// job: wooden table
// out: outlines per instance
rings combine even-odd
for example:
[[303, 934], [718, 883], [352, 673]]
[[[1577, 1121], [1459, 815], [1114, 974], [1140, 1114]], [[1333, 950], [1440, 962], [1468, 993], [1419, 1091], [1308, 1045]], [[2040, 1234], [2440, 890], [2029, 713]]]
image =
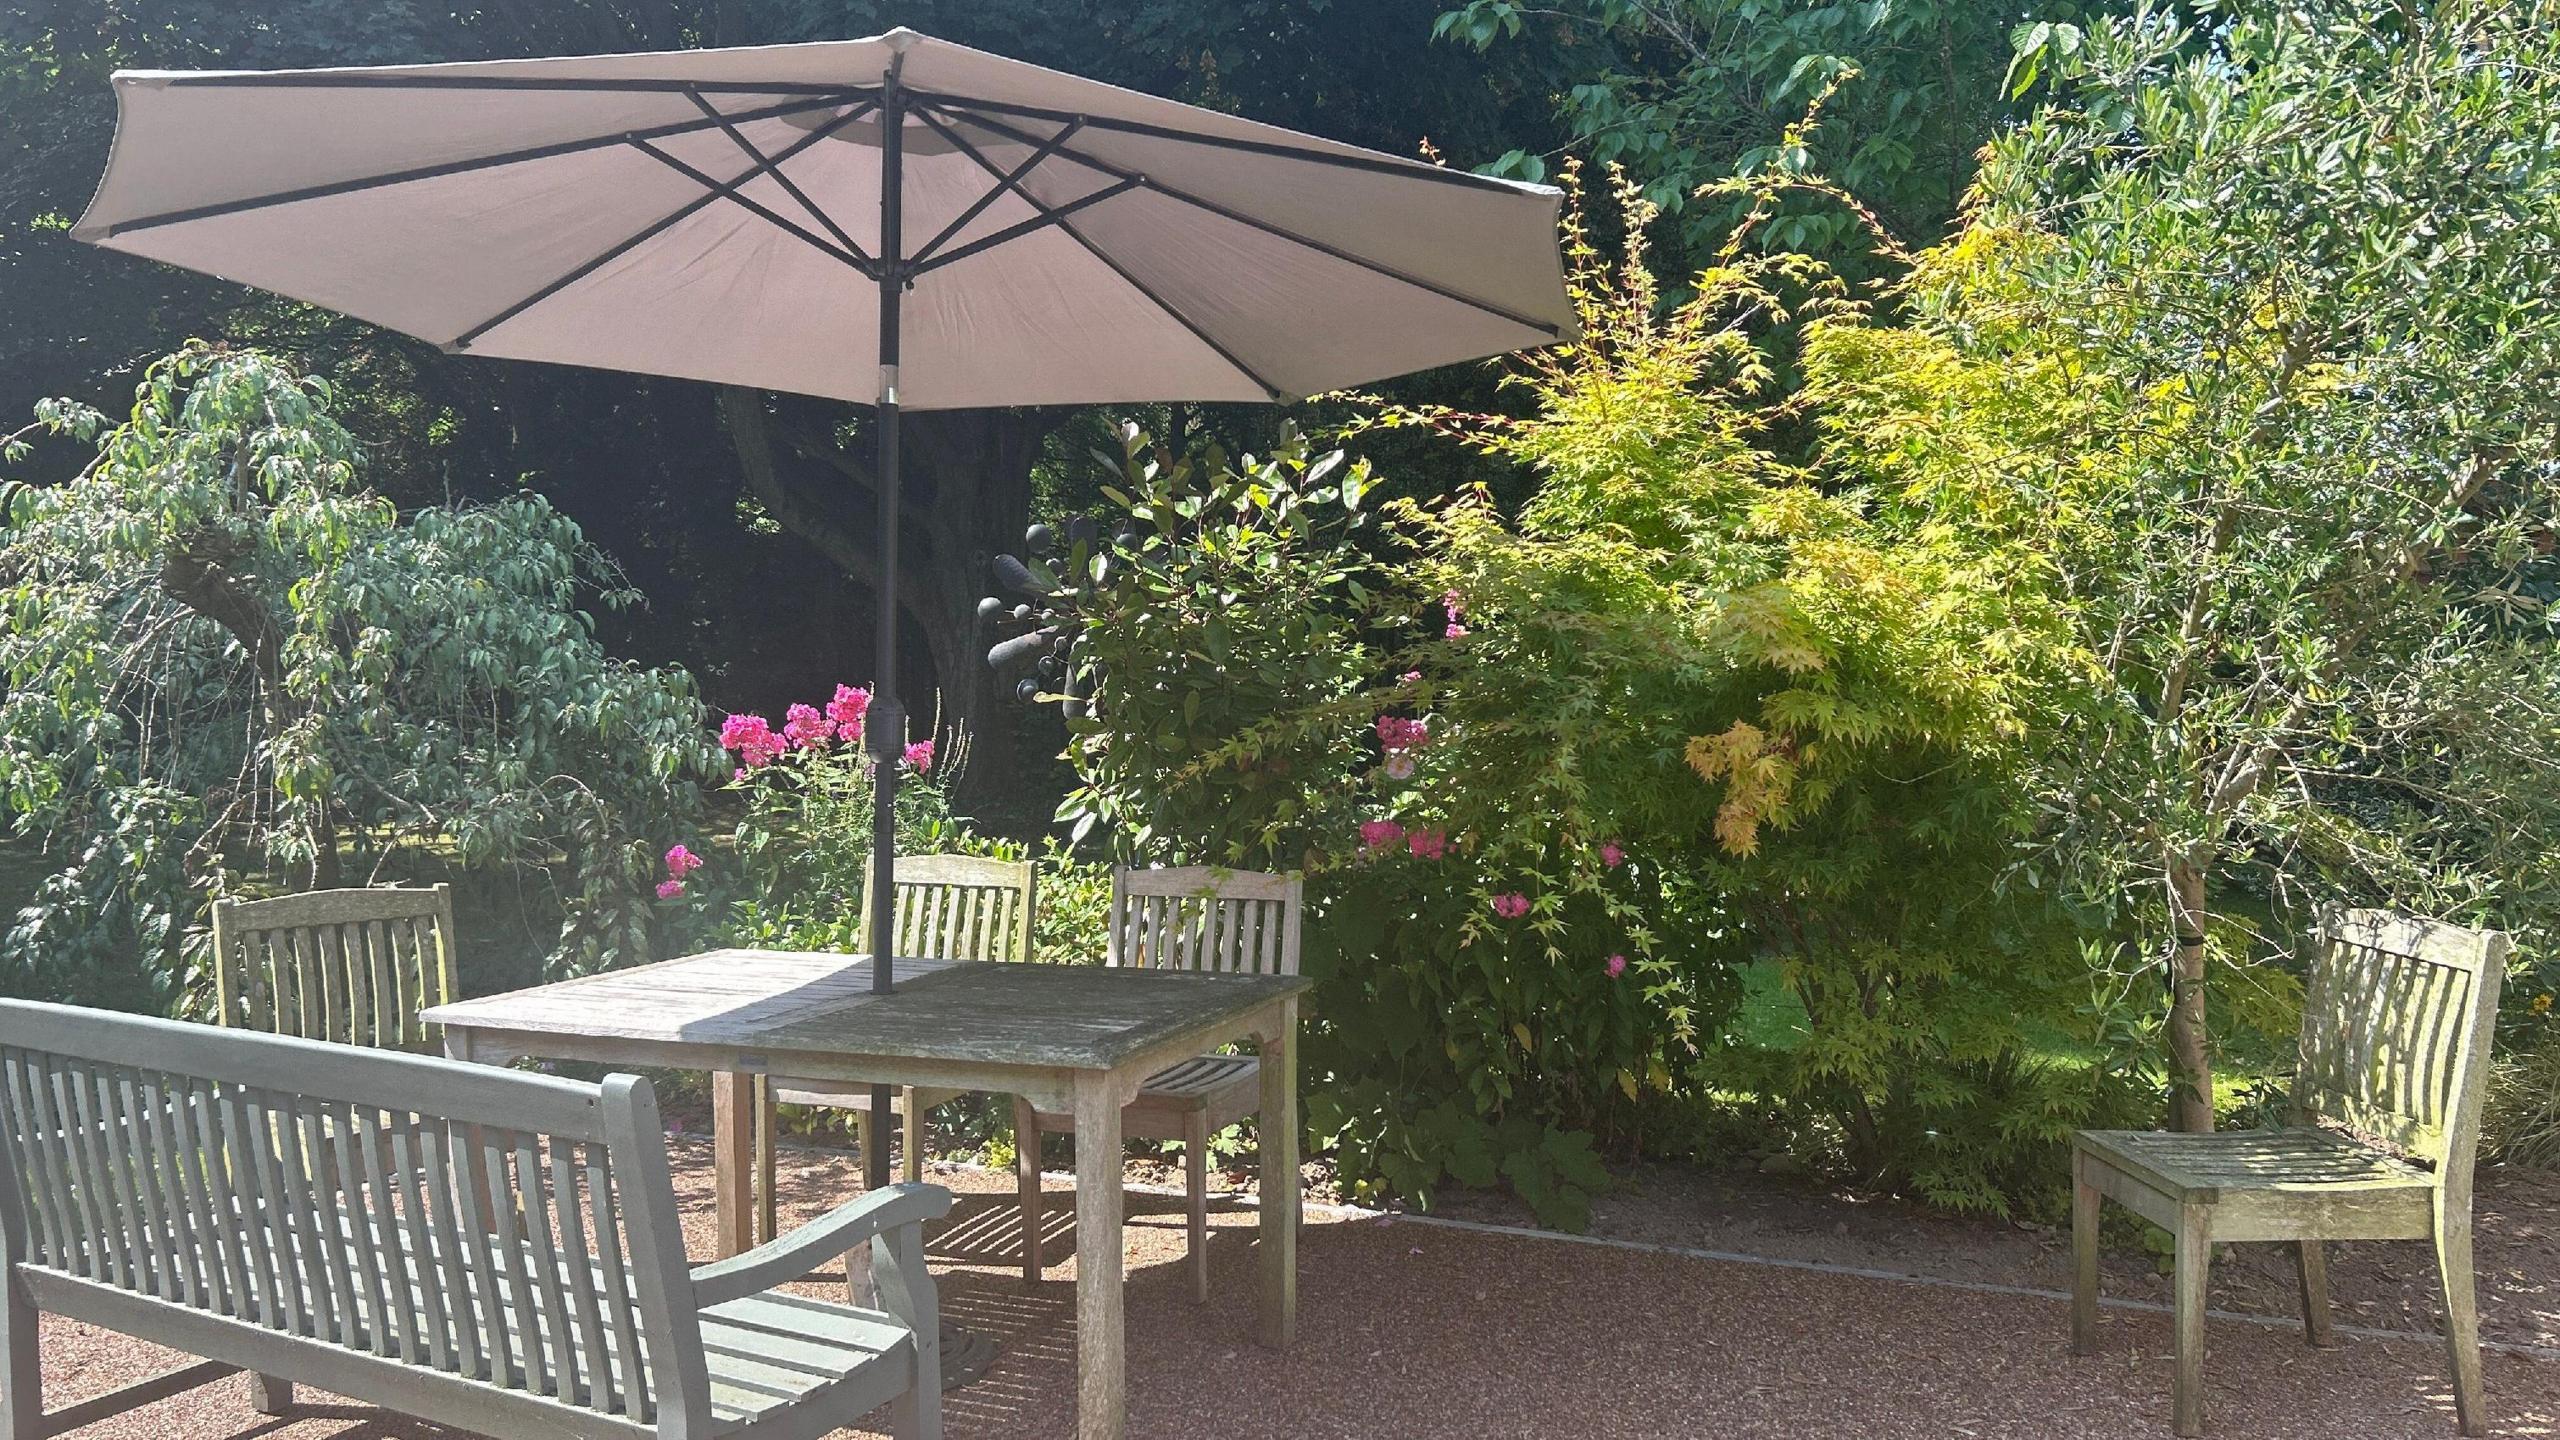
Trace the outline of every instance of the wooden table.
[[448, 1056], [494, 1064], [532, 1057], [709, 1071], [728, 1078], [718, 1120], [723, 1214], [739, 1225], [751, 1211], [743, 1077], [777, 1072], [798, 1078], [1007, 1093], [1076, 1118], [1078, 1435], [1117, 1438], [1126, 1432], [1120, 1115], [1144, 1079], [1169, 1064], [1235, 1040], [1257, 1041], [1261, 1054], [1260, 1341], [1277, 1349], [1294, 1338], [1296, 1220], [1299, 1201], [1296, 1042], [1300, 998], [1309, 983], [1297, 977], [1189, 973], [1123, 968], [898, 960], [892, 993], [872, 995], [868, 956], [724, 950], [426, 1009], [420, 1018], [442, 1027]]

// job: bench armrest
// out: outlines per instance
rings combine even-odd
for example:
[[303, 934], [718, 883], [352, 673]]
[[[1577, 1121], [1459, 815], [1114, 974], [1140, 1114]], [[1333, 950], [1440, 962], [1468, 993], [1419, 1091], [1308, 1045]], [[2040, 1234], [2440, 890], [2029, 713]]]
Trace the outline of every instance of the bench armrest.
[[936, 1184], [901, 1183], [870, 1192], [793, 1231], [733, 1257], [695, 1267], [690, 1271], [697, 1305], [706, 1307], [760, 1293], [783, 1283], [802, 1278], [826, 1263], [843, 1256], [867, 1240], [895, 1228], [941, 1218], [954, 1204], [953, 1192]]

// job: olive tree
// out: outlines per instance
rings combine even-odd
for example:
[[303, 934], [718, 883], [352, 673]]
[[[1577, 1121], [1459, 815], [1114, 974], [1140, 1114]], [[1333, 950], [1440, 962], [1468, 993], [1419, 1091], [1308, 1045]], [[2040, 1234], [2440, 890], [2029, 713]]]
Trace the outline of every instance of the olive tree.
[[2303, 0], [2182, 19], [2159, 7], [2086, 31], [2048, 24], [2027, 31], [2018, 74], [2055, 85], [2049, 105], [1991, 152], [1968, 233], [1922, 260], [1906, 294], [1910, 328], [1838, 327], [1814, 341], [1812, 363], [1834, 453], [1889, 479], [1907, 504], [2028, 537], [2078, 624], [2093, 703], [2045, 728], [2053, 832], [2074, 872], [2147, 916], [2173, 981], [2166, 1031], [2177, 1125], [2213, 1124], [2207, 980], [2250, 949], [2250, 912], [2305, 889], [2522, 923], [2544, 911], [2548, 888], [2513, 837], [2542, 832], [2560, 788], [2560, 693], [2549, 661], [2560, 462], [2560, 7], [2547, 0], [2446, 0], [2432, 5]]

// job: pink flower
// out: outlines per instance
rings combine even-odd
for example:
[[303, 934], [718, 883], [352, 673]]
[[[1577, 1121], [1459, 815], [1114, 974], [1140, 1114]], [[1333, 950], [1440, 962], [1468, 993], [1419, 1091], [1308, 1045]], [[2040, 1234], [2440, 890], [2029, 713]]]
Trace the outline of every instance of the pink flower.
[[733, 770], [733, 782], [742, 782], [748, 777], [748, 770], [741, 765]]
[[1606, 967], [1606, 973], [1610, 978], [1615, 979], [1623, 975], [1627, 967], [1627, 957], [1623, 954], [1613, 954], [1607, 958]]
[[904, 752], [905, 762], [920, 773], [929, 772], [935, 761], [935, 740], [925, 739], [906, 746]]
[[1382, 766], [1389, 779], [1400, 781], [1411, 779], [1418, 769], [1418, 765], [1411, 753], [1399, 751], [1388, 756]]
[[1422, 678], [1422, 673], [1418, 670], [1404, 672], [1399, 678], [1399, 682], [1407, 685], [1419, 683]]
[[786, 742], [772, 731], [769, 721], [758, 714], [731, 714], [725, 719], [720, 738], [722, 746], [739, 754], [746, 768], [754, 768], [771, 762], [785, 750]]
[[1376, 728], [1382, 747], [1390, 753], [1417, 747], [1426, 743], [1429, 739], [1427, 719], [1407, 718], [1390, 715], [1382, 715], [1377, 718]]
[[1392, 848], [1403, 840], [1405, 833], [1403, 827], [1393, 819], [1380, 819], [1362, 823], [1358, 828], [1363, 849], [1374, 852]]
[[656, 887], [656, 896], [662, 900], [670, 900], [680, 897], [685, 891], [685, 884], [681, 879], [671, 878], [659, 883]]
[[1443, 637], [1448, 640], [1455, 640], [1464, 638], [1470, 633], [1467, 627], [1462, 624], [1453, 621], [1446, 626]]
[[670, 848], [665, 855], [665, 863], [670, 879], [681, 880], [702, 867], [704, 861], [684, 845], [679, 844]]
[[1516, 919], [1526, 914], [1531, 906], [1526, 896], [1517, 892], [1509, 892], [1493, 898], [1492, 907], [1497, 916], [1506, 919]]
[[864, 717], [872, 701], [871, 690], [839, 684], [825, 709], [826, 718], [836, 725], [841, 739], [858, 740], [861, 735]]
[[1445, 856], [1448, 841], [1444, 830], [1436, 828], [1409, 830], [1406, 838], [1410, 853], [1417, 858], [1437, 860]]
[[1615, 869], [1625, 862], [1625, 851], [1615, 839], [1603, 843], [1600, 848], [1600, 856], [1605, 867]]
[[1445, 639], [1454, 640], [1465, 637], [1469, 632], [1463, 621], [1465, 610], [1463, 598], [1454, 589], [1443, 593], [1442, 602], [1447, 621], [1444, 633]]
[[796, 703], [788, 707], [786, 722], [781, 734], [792, 745], [804, 748], [822, 747], [835, 737], [835, 727], [814, 706]]

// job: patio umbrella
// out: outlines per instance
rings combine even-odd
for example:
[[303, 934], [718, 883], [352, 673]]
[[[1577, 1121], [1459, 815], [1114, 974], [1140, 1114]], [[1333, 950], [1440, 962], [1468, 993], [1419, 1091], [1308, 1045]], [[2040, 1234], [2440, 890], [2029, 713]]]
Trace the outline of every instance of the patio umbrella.
[[[900, 409], [1161, 401], [1275, 401], [1557, 340], [1573, 330], [1555, 237], [1558, 194], [1306, 136], [899, 31], [870, 39], [778, 46], [432, 65], [267, 72], [118, 72], [119, 124], [106, 174], [74, 237], [316, 303], [468, 354], [558, 362], [798, 392], [877, 404], [879, 617], [871, 747], [876, 758], [870, 934], [888, 936], [902, 714], [895, 685]], [[874, 987], [891, 986], [890, 956], [873, 955]], [[871, 1183], [885, 1182], [885, 1155], [869, 1155]]]

